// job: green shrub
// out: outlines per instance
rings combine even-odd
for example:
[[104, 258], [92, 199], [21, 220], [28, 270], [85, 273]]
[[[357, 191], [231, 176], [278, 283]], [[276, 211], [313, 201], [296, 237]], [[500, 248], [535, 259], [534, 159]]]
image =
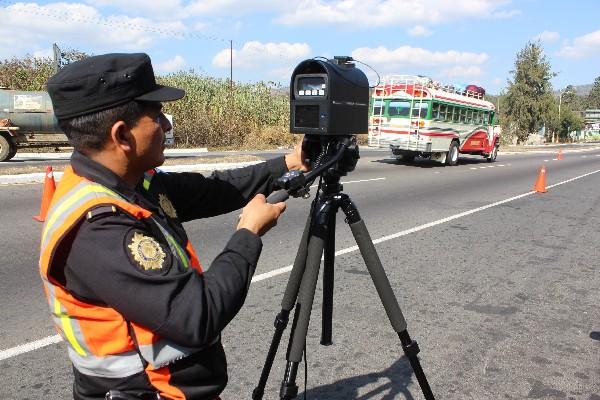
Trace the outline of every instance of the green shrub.
[[164, 111], [173, 115], [175, 139], [177, 147], [193, 147], [198, 146], [216, 148], [264, 148], [278, 146], [287, 146], [297, 141], [289, 132], [289, 102], [287, 93], [282, 93], [281, 87], [273, 83], [258, 82], [254, 83], [235, 83], [231, 86], [229, 80], [201, 76], [191, 70], [158, 77], [159, 83], [180, 88], [186, 90], [186, 95], [182, 100], [164, 103]]

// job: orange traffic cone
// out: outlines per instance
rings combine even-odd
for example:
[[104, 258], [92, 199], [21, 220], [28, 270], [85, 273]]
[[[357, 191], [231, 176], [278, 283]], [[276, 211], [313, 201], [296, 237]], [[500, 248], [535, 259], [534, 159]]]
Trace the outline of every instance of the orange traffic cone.
[[561, 160], [563, 159], [562, 150], [559, 149], [557, 156], [557, 160]]
[[46, 169], [45, 176], [44, 185], [41, 203], [40, 211], [40, 215], [32, 217], [37, 221], [44, 222], [46, 217], [46, 216], [50, 203], [55, 191], [56, 186], [53, 174], [52, 166], [48, 166]]
[[546, 174], [545, 165], [541, 167], [541, 168], [534, 186], [534, 191], [540, 193], [545, 193], [547, 192], [546, 185]]

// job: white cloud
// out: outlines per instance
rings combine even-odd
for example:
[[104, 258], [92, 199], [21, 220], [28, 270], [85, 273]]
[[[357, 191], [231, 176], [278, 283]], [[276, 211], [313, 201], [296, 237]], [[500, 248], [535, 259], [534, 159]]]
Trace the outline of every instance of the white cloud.
[[568, 43], [564, 45], [558, 53], [558, 55], [568, 58], [588, 58], [600, 56], [600, 29], [582, 36], [575, 38], [571, 44]]
[[496, 12], [491, 13], [491, 18], [496, 19], [508, 19], [518, 15], [521, 15], [521, 11], [517, 9], [512, 9], [508, 10], [503, 10]]
[[403, 46], [391, 50], [381, 46], [376, 48], [357, 48], [352, 53], [352, 57], [370, 65], [381, 74], [429, 74], [435, 79], [467, 79], [471, 81], [484, 75], [483, 65], [490, 57], [485, 53], [462, 52], [453, 50], [443, 51], [431, 51], [426, 49], [407, 46]]
[[[54, 3], [41, 6], [34, 3], [17, 3], [5, 7], [0, 32], [0, 58], [44, 51], [54, 42], [65, 48], [72, 48], [99, 53], [109, 51], [139, 51], [148, 48], [157, 37], [173, 36], [173, 31], [183, 31], [183, 25], [177, 21], [168, 21], [158, 22], [138, 17], [134, 18], [122, 15], [114, 15], [103, 17], [97, 9], [83, 3]], [[13, 39], [18, 31], [18, 41]]]
[[[287, 64], [293, 61], [298, 61], [302, 58], [307, 57], [310, 52], [310, 48], [308, 44], [304, 43], [289, 43], [285, 42], [275, 43], [271, 42], [267, 43], [262, 43], [255, 40], [250, 42], [246, 42], [240, 50], [233, 49], [233, 64], [234, 68], [252, 68], [260, 66], [267, 67], [277, 64]], [[213, 57], [212, 64], [218, 68], [229, 68], [230, 62], [230, 49], [223, 49]]]
[[224, 16], [239, 15], [256, 12], [272, 11], [287, 7], [286, 2], [276, 2], [269, 0], [194, 0], [183, 8], [185, 15], [191, 16], [220, 15]]
[[35, 50], [32, 54], [34, 57], [39, 58], [53, 58], [54, 56], [54, 52], [52, 47], [47, 48]]
[[455, 0], [451, 1], [443, 0], [339, 0], [335, 1], [321, 0], [301, 0], [290, 5], [290, 9], [285, 11], [275, 21], [285, 25], [333, 24], [363, 28], [376, 27], [397, 24], [404, 26], [409, 26], [417, 24], [441, 24], [461, 19], [488, 18], [508, 18], [519, 13], [519, 10], [506, 10], [505, 7], [510, 4], [510, 0]]
[[560, 35], [558, 32], [550, 31], [544, 31], [542, 32], [533, 38], [536, 40], [541, 40], [539, 41], [550, 43], [558, 41], [560, 39]]
[[432, 36], [433, 32], [427, 28], [421, 25], [417, 25], [407, 31], [410, 36], [417, 37], [427, 37]]
[[176, 56], [168, 60], [157, 65], [157, 71], [165, 73], [175, 72], [180, 70], [187, 65], [186, 59], [180, 55], [176, 55]]
[[469, 83], [479, 83], [474, 80], [480, 78], [483, 74], [481, 67], [476, 65], [466, 66], [460, 65], [456, 65], [449, 68], [445, 68], [441, 70], [441, 75], [448, 78], [453, 79], [469, 79]]

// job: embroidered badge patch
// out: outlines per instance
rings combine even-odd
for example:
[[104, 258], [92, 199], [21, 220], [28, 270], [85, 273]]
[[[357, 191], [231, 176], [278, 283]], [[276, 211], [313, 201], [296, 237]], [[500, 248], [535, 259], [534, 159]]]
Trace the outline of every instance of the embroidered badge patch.
[[144, 270], [151, 270], [160, 269], [163, 267], [164, 261], [166, 256], [160, 245], [154, 238], [144, 235], [139, 232], [135, 232], [128, 247], [133, 258]]
[[164, 194], [159, 194], [159, 204], [161, 208], [162, 208], [166, 215], [172, 218], [177, 218], [177, 213], [173, 205], [166, 195]]

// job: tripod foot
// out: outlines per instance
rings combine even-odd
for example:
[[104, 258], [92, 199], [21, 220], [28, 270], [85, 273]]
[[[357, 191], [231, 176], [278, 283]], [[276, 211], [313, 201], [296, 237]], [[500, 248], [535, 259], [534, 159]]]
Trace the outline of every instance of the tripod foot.
[[298, 394], [298, 386], [294, 384], [293, 384], [289, 386], [284, 382], [281, 387], [280, 392], [280, 399], [283, 400], [291, 400], [296, 398]]
[[264, 389], [259, 388], [255, 388], [252, 393], [252, 400], [261, 400], [263, 397], [264, 393]]
[[298, 387], [296, 384], [296, 377], [297, 373], [298, 363], [292, 361], [288, 361], [286, 368], [284, 379], [282, 382], [280, 390], [280, 400], [291, 400], [296, 398], [298, 394]]

